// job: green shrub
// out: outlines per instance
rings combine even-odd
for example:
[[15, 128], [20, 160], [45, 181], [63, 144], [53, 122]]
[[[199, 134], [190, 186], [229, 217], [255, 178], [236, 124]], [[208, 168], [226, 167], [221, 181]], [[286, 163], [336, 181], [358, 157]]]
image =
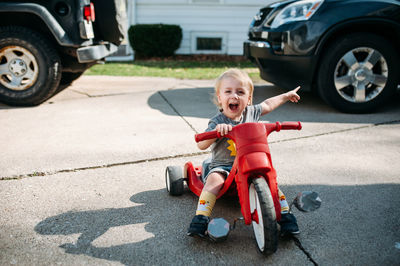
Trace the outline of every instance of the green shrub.
[[182, 28], [178, 25], [154, 24], [138, 24], [130, 27], [128, 31], [129, 41], [131, 46], [135, 52], [135, 56], [139, 58], [144, 57], [166, 57], [174, 55], [174, 52], [179, 48], [182, 38]]

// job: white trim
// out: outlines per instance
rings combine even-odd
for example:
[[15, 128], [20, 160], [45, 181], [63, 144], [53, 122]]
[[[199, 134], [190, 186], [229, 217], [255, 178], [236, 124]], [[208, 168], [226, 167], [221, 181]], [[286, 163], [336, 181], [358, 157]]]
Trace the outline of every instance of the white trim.
[[133, 61], [134, 59], [134, 55], [132, 54], [133, 55], [121, 56], [114, 56], [106, 57], [105, 60], [107, 62], [118, 62]]
[[[210, 32], [192, 31], [190, 34], [190, 44], [191, 42], [190, 50], [192, 54], [225, 54], [227, 53], [228, 33], [226, 32]], [[221, 38], [221, 50], [197, 50], [197, 39], [198, 37], [209, 38]]]
[[223, 4], [224, 2], [224, 0], [189, 0], [189, 4], [197, 4], [202, 5]]
[[[136, 1], [136, 5], [143, 6], [156, 6], [160, 5], [171, 6], [178, 6], [207, 5], [214, 4], [214, 1], [207, 2], [201, 3], [200, 1], [186, 0], [133, 0]], [[247, 7], [252, 6], [256, 8], [255, 11], [256, 12], [261, 8], [266, 6], [279, 0], [262, 0], [264, 1], [256, 0], [245, 0], [247, 1], [239, 0], [219, 0], [219, 3], [215, 3], [215, 5], [223, 5], [233, 7], [243, 6]], [[128, 0], [128, 4], [131, 0]]]
[[137, 16], [136, 12], [137, 8], [137, 5], [136, 0], [129, 0], [127, 1], [128, 11], [128, 29], [130, 25], [134, 25], [136, 24]]

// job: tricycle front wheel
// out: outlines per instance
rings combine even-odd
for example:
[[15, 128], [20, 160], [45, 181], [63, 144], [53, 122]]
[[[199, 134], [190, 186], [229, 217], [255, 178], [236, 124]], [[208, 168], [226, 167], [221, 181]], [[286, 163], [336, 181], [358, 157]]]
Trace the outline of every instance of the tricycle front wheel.
[[165, 175], [166, 183], [166, 188], [170, 195], [175, 196], [179, 196], [183, 194], [184, 188], [184, 181], [182, 168], [178, 166], [168, 166], [166, 169]]
[[253, 219], [252, 224], [254, 233], [259, 251], [265, 255], [269, 255], [276, 252], [278, 244], [278, 233], [275, 209], [273, 200], [268, 184], [264, 178], [256, 178], [251, 181], [249, 188], [249, 194], [250, 210], [252, 214]]

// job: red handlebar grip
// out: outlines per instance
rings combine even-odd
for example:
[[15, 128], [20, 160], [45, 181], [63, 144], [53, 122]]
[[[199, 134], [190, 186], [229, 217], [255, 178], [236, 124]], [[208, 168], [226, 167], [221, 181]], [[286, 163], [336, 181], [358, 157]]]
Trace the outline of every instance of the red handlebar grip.
[[294, 129], [301, 130], [302, 128], [301, 122], [300, 121], [298, 122], [282, 122], [281, 125], [281, 129], [283, 130], [287, 130]]
[[209, 139], [219, 138], [220, 137], [217, 131], [213, 130], [215, 131], [212, 131], [201, 133], [195, 135], [195, 141], [198, 142]]

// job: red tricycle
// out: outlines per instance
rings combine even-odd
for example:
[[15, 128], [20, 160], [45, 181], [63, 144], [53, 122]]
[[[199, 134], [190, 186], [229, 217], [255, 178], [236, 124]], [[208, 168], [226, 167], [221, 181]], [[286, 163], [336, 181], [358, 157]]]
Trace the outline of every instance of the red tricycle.
[[[258, 248], [263, 254], [267, 255], [273, 253], [277, 250], [278, 240], [278, 229], [277, 222], [281, 217], [280, 206], [278, 194], [277, 177], [276, 172], [272, 165], [271, 154], [268, 145], [267, 137], [271, 132], [290, 129], [295, 129], [300, 130], [302, 127], [300, 122], [278, 122], [274, 123], [245, 123], [237, 125], [224, 137], [229, 138], [234, 141], [236, 148], [236, 157], [231, 171], [217, 197], [218, 198], [227, 193], [237, 193], [241, 207], [242, 218], [247, 226], [252, 224]], [[193, 193], [199, 196], [203, 188], [202, 175], [206, 166], [195, 166], [190, 162], [186, 162], [183, 173], [180, 166], [168, 166], [166, 170], [166, 184], [169, 194], [175, 196], [183, 194], [184, 188], [184, 181], [186, 181], [189, 188]], [[208, 233], [213, 240], [219, 239], [219, 236], [227, 236], [231, 227], [225, 225], [219, 227], [223, 229], [228, 227], [227, 232], [221, 232], [221, 230], [211, 230], [210, 226], [219, 222], [211, 220], [209, 224]], [[208, 139], [219, 138], [221, 137], [217, 131], [212, 131], [194, 135], [196, 142]], [[295, 199], [294, 203], [299, 203], [302, 199]], [[318, 196], [314, 196], [314, 201]]]

